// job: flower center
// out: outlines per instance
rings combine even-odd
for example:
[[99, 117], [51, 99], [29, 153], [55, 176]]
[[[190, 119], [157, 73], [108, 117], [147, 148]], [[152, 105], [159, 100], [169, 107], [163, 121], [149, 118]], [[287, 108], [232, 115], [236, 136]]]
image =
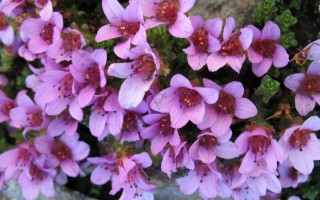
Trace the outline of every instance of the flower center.
[[308, 130], [302, 130], [296, 129], [291, 136], [289, 140], [290, 144], [294, 147], [298, 147], [305, 146], [307, 143], [310, 137], [309, 132]]
[[81, 39], [81, 35], [78, 33], [74, 31], [70, 31], [68, 32], [64, 32], [61, 34], [62, 42], [62, 47], [63, 47], [65, 52], [72, 52], [76, 50], [81, 49], [82, 43]]
[[303, 93], [307, 95], [308, 96], [310, 96], [315, 93], [320, 93], [320, 76], [315, 75], [311, 74], [306, 74], [304, 79], [302, 81], [300, 86], [298, 90]]
[[190, 107], [198, 104], [201, 103], [202, 100], [202, 96], [196, 91], [191, 89], [185, 88], [179, 88], [180, 98], [180, 103], [186, 106], [186, 107]]
[[235, 97], [223, 91], [220, 91], [218, 100], [214, 105], [215, 110], [219, 113], [226, 114], [228, 114], [233, 115], [235, 111]]
[[254, 136], [249, 138], [248, 143], [251, 148], [252, 153], [257, 154], [259, 153], [262, 156], [267, 150], [271, 143], [271, 139], [267, 137], [263, 136]]
[[164, 0], [164, 1], [157, 3], [156, 11], [156, 15], [155, 16], [158, 20], [162, 21], [167, 22], [171, 25], [175, 22], [177, 18], [177, 14], [180, 8], [179, 7], [179, 2], [175, 0]]
[[239, 40], [239, 37], [240, 33], [239, 33], [232, 35], [226, 42], [222, 44], [221, 49], [220, 51], [221, 55], [226, 56], [238, 56], [242, 54], [243, 53], [243, 49], [241, 44]]
[[165, 137], [169, 135], [172, 135], [174, 131], [175, 130], [171, 127], [171, 123], [170, 116], [166, 116], [162, 118], [161, 119], [159, 124], [160, 130], [160, 134], [161, 134]]
[[147, 81], [153, 80], [152, 79], [154, 74], [156, 70], [156, 66], [154, 62], [153, 57], [150, 55], [145, 55], [141, 57], [137, 63], [135, 63], [135, 66], [137, 66], [134, 70], [134, 72], [135, 74], [140, 76]]
[[96, 63], [92, 63], [91, 65], [92, 66], [88, 68], [87, 71], [82, 73], [82, 75], [86, 80], [88, 84], [98, 87], [96, 86], [99, 86], [101, 78], [100, 79], [100, 74], [98, 65]]
[[32, 155], [29, 151], [30, 150], [24, 149], [26, 148], [21, 148], [18, 153], [18, 155], [16, 165], [22, 166], [26, 166], [28, 163], [29, 165], [30, 159]]
[[293, 167], [292, 166], [289, 170], [288, 175], [291, 180], [296, 181], [297, 180], [299, 176], [299, 172]]
[[32, 181], [39, 182], [43, 180], [45, 176], [44, 170], [43, 172], [40, 168], [33, 164], [31, 164], [29, 170], [31, 177]]
[[43, 118], [42, 111], [37, 111], [39, 112], [27, 113], [27, 121], [28, 121], [30, 126], [33, 127], [41, 126], [41, 125], [43, 122]]
[[1, 31], [5, 30], [8, 26], [9, 25], [7, 19], [6, 15], [1, 11], [0, 12], [0, 31]]
[[204, 27], [200, 27], [196, 32], [195, 31], [191, 37], [193, 43], [197, 51], [202, 52], [207, 52], [208, 46], [208, 33], [205, 29]]
[[215, 136], [211, 135], [205, 135], [202, 137], [201, 138], [199, 142], [199, 144], [207, 149], [209, 149], [209, 148], [214, 146], [218, 144], [217, 138]]
[[135, 35], [138, 31], [140, 27], [140, 23], [138, 22], [127, 22], [123, 21], [123, 22], [117, 24], [117, 29], [120, 34], [125, 37], [128, 37], [132, 35]]
[[48, 0], [36, 0], [38, 4], [39, 4], [43, 7], [47, 4]]
[[258, 40], [253, 42], [252, 45], [252, 46], [254, 50], [265, 58], [270, 58], [274, 55], [276, 46], [275, 45], [276, 41], [274, 40], [266, 39], [264, 40]]
[[48, 24], [43, 26], [42, 31], [41, 30], [40, 35], [46, 43], [47, 44], [52, 44], [53, 36], [54, 26], [50, 23]]
[[60, 93], [59, 98], [66, 98], [70, 99], [72, 96], [72, 92], [73, 78], [71, 74], [69, 74], [59, 81], [58, 83], [53, 85], [54, 88], [58, 88], [57, 89], [59, 92]]
[[4, 103], [4, 104], [1, 111], [4, 115], [9, 116], [9, 114], [10, 110], [16, 105], [12, 102], [6, 102], [8, 103]]
[[137, 128], [137, 123], [136, 114], [132, 112], [127, 112], [125, 116], [124, 117], [122, 129], [123, 132], [133, 133], [137, 131], [138, 127]]
[[52, 154], [54, 155], [61, 161], [69, 159], [72, 159], [72, 154], [70, 149], [67, 145], [60, 141], [56, 141], [56, 142], [52, 150]]

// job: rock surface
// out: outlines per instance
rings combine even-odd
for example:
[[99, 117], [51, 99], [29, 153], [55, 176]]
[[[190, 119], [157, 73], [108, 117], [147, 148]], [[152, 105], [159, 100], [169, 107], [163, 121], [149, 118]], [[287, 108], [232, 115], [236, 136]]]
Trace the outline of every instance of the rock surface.
[[240, 27], [249, 23], [251, 22], [247, 20], [250, 19], [255, 7], [257, 6], [260, 1], [261, 0], [197, 0], [195, 6], [190, 10], [189, 14], [192, 15], [199, 15], [203, 17], [204, 19], [208, 19], [216, 17], [227, 18], [225, 17], [231, 16], [235, 18], [237, 23], [237, 26]]

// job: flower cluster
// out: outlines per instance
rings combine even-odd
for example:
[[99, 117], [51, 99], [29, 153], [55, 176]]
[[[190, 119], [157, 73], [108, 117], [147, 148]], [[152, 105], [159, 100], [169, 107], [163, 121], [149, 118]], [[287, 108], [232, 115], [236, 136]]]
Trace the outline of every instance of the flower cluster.
[[[26, 199], [35, 199], [39, 192], [50, 197], [54, 195], [54, 183], [65, 184], [68, 178], [86, 174], [81, 168], [94, 165], [90, 178], [92, 184], [101, 185], [111, 181], [111, 196], [122, 190], [121, 199], [127, 200], [136, 199], [153, 200], [153, 192], [156, 187], [143, 169], [152, 166], [153, 156], [161, 155], [161, 171], [170, 176], [181, 168], [188, 172], [176, 180], [183, 194], [190, 195], [198, 191], [203, 199], [216, 198], [257, 199], [270, 193], [280, 193], [282, 188], [295, 187], [306, 180], [313, 169], [315, 160], [320, 160], [320, 143], [315, 133], [320, 130], [320, 118], [314, 115], [305, 120], [293, 120], [282, 132], [266, 123], [259, 123], [259, 107], [254, 104], [253, 95], [239, 80], [223, 81], [199, 77], [191, 79], [183, 73], [164, 75], [163, 71], [165, 67], [161, 53], [148, 39], [147, 31], [164, 25], [173, 38], [180, 38], [189, 42], [189, 46], [181, 50], [187, 55], [188, 71], [200, 71], [206, 66], [212, 74], [224, 67], [230, 67], [239, 75], [246, 59], [251, 63], [254, 75], [259, 78], [265, 75], [271, 67], [284, 68], [289, 62], [289, 54], [280, 44], [280, 29], [276, 23], [269, 20], [261, 30], [251, 24], [238, 30], [233, 17], [204, 20], [199, 16], [188, 17], [185, 13], [191, 9], [196, 0], [131, 0], [125, 9], [117, 0], [102, 0], [102, 9], [109, 22], [98, 30], [94, 41], [99, 43], [117, 38], [113, 51], [116, 57], [102, 48], [96, 50], [77, 26], [65, 27], [63, 14], [54, 11], [54, 4], [49, 0], [19, 1], [8, 0], [0, 2], [0, 40], [28, 62], [31, 73], [26, 80], [30, 96], [34, 96], [34, 102], [28, 95], [28, 90], [19, 91], [13, 100], [4, 93], [8, 80], [5, 76], [0, 75], [0, 122], [7, 122], [10, 127], [21, 129], [24, 140], [13, 149], [0, 154], [0, 183], [17, 180]], [[290, 74], [284, 81], [285, 86], [295, 93], [295, 106], [300, 116], [307, 116], [320, 102], [320, 55], [316, 45], [309, 44], [306, 59], [313, 60], [306, 73]], [[88, 125], [91, 135], [101, 142], [111, 137], [116, 147], [100, 157], [89, 157], [90, 148], [77, 133], [79, 123]], [[19, 17], [23, 19], [16, 33], [9, 22]], [[41, 67], [31, 65], [37, 60]], [[27, 10], [31, 15], [23, 15], [23, 10]], [[150, 144], [150, 153], [145, 147]], [[37, 136], [29, 137], [33, 133]]]

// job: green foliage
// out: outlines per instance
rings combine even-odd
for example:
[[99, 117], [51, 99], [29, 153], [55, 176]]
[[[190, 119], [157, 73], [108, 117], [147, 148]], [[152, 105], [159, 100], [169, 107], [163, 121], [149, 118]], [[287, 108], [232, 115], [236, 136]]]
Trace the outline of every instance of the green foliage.
[[257, 90], [255, 91], [255, 95], [261, 96], [264, 103], [268, 103], [269, 101], [272, 97], [274, 95], [278, 92], [280, 85], [281, 84], [277, 81], [273, 79], [268, 75], [267, 75], [262, 78], [261, 83]]
[[289, 29], [298, 22], [297, 18], [293, 16], [290, 9], [299, 10], [301, 6], [301, 0], [292, 0], [288, 1], [278, 0], [263, 0], [256, 9], [253, 14], [253, 21], [260, 26], [264, 25], [267, 21], [271, 20], [277, 23], [282, 30], [282, 34], [280, 42], [285, 48], [293, 47], [297, 45], [297, 41], [294, 33]]

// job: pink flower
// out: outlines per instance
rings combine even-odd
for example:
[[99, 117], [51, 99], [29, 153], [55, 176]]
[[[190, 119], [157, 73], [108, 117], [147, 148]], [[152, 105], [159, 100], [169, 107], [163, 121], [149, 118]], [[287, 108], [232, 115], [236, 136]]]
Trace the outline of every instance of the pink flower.
[[28, 168], [33, 161], [37, 156], [37, 152], [33, 145], [30, 144], [26, 142], [20, 144], [15, 148], [11, 150], [5, 152], [0, 155], [0, 169], [4, 169], [4, 180], [7, 181], [11, 179], [12, 178], [17, 178], [21, 173], [23, 171]]
[[112, 181], [112, 189], [109, 194], [115, 195], [120, 189], [124, 189], [121, 196], [120, 199], [127, 200], [138, 198], [142, 200], [153, 200], [153, 195], [152, 190], [157, 186], [149, 184], [147, 176], [143, 169], [152, 166], [152, 161], [150, 157], [145, 151], [141, 153], [130, 156], [123, 156], [116, 162], [122, 164], [117, 164], [117, 169], [118, 173], [113, 176]]
[[253, 34], [251, 29], [247, 28], [243, 28], [238, 32], [234, 33], [233, 30], [236, 25], [234, 18], [228, 17], [225, 24], [223, 32], [223, 41], [221, 45], [221, 49], [217, 53], [213, 52], [208, 58], [207, 62], [209, 71], [213, 72], [218, 70], [227, 64], [235, 71], [240, 74], [240, 70], [245, 60], [245, 56], [244, 52], [250, 47], [252, 40], [252, 36]]
[[260, 77], [267, 73], [270, 68], [272, 64], [277, 68], [281, 68], [286, 66], [289, 62], [289, 56], [285, 49], [279, 44], [280, 34], [280, 30], [277, 24], [269, 20], [265, 25], [261, 33], [259, 29], [252, 25], [246, 26], [251, 29], [253, 33], [253, 38], [252, 43], [249, 49], [247, 50], [248, 54], [248, 58], [252, 64], [252, 70], [256, 76]]
[[10, 115], [9, 117], [10, 110], [17, 106], [16, 105], [15, 101], [7, 97], [5, 93], [0, 90], [0, 123], [1, 123], [5, 121], [10, 120]]
[[121, 144], [126, 141], [131, 142], [141, 142], [143, 141], [140, 135], [143, 125], [141, 118], [142, 118], [142, 114], [146, 113], [148, 108], [147, 104], [143, 100], [137, 107], [133, 108], [127, 109], [123, 115], [123, 119], [119, 121], [122, 122], [122, 127], [120, 132], [116, 135], [115, 136], [119, 141], [120, 139]]
[[79, 135], [77, 134], [70, 136], [63, 134], [58, 141], [48, 136], [41, 136], [35, 139], [34, 143], [37, 150], [48, 157], [46, 165], [51, 167], [55, 167], [60, 166], [62, 171], [67, 175], [72, 177], [76, 177], [80, 172], [80, 167], [77, 162], [84, 159], [88, 156], [90, 150], [89, 145], [79, 140]]
[[13, 27], [9, 24], [8, 19], [8, 18], [4, 12], [3, 11], [3, 9], [1, 9], [2, 11], [0, 11], [0, 23], [1, 21], [0, 28], [0, 39], [4, 44], [8, 46], [12, 44], [14, 41], [14, 32]]
[[186, 168], [192, 170], [194, 169], [194, 162], [189, 155], [187, 148], [186, 142], [182, 142], [177, 146], [169, 146], [164, 152], [163, 158], [161, 164], [161, 170], [165, 173], [170, 177], [171, 177], [171, 173], [172, 173], [176, 172], [178, 168]]
[[22, 190], [22, 193], [26, 200], [31, 200], [35, 199], [38, 195], [41, 190], [41, 193], [48, 197], [52, 197], [55, 193], [54, 188], [54, 178], [56, 174], [56, 170], [52, 168], [46, 168], [44, 165], [45, 158], [43, 157], [35, 160], [23, 171], [19, 177], [18, 182], [18, 183]]
[[106, 156], [102, 157], [93, 157], [87, 158], [87, 159], [89, 163], [97, 165], [97, 166], [92, 172], [90, 178], [91, 182], [97, 185], [102, 185], [108, 182], [116, 173], [116, 163], [117, 165], [116, 153], [114, 152], [109, 152]]
[[299, 73], [293, 74], [287, 77], [284, 82], [285, 86], [291, 90], [296, 93], [295, 98], [295, 106], [297, 110], [300, 115], [305, 116], [314, 109], [315, 105], [320, 103], [320, 63], [315, 61], [310, 64], [310, 65], [306, 73]]
[[141, 130], [141, 134], [142, 138], [151, 140], [151, 152], [155, 155], [161, 152], [168, 143], [172, 146], [178, 146], [180, 143], [180, 139], [179, 135], [178, 130], [171, 127], [171, 123], [170, 116], [167, 114], [150, 114], [143, 117], [143, 121], [151, 126], [146, 127]]
[[200, 160], [204, 163], [210, 164], [211, 163], [218, 157], [226, 159], [231, 159], [239, 156], [238, 151], [235, 145], [235, 144], [230, 141], [232, 135], [232, 131], [229, 129], [226, 133], [221, 136], [215, 134], [210, 132], [204, 131], [199, 135], [197, 140], [190, 146], [189, 150], [189, 154], [193, 160]]
[[220, 42], [217, 38], [219, 37], [222, 27], [222, 23], [223, 23], [221, 18], [217, 18], [211, 19], [205, 22], [203, 21], [202, 17], [198, 16], [192, 16], [190, 19], [194, 29], [193, 34], [186, 39], [191, 43], [189, 47], [183, 50], [187, 55], [188, 62], [193, 70], [200, 70], [203, 66], [207, 64], [208, 54], [209, 53], [215, 52], [219, 51], [221, 47]]
[[35, 102], [42, 104], [46, 104], [45, 111], [48, 115], [57, 115], [61, 113], [68, 107], [69, 112], [72, 117], [77, 120], [81, 121], [83, 117], [83, 112], [77, 102], [77, 98], [75, 89], [77, 88], [73, 77], [69, 70], [56, 69], [48, 70], [38, 75], [39, 79], [43, 82], [38, 87], [35, 93]]
[[70, 137], [75, 134], [78, 127], [78, 125], [79, 121], [75, 120], [69, 113], [68, 111], [64, 111], [64, 112], [57, 116], [57, 118], [52, 120], [48, 125], [47, 130], [47, 132], [48, 136], [52, 137], [59, 136], [64, 133]]
[[266, 171], [271, 173], [275, 173], [277, 168], [277, 162], [282, 163], [284, 159], [284, 155], [281, 147], [275, 139], [273, 139], [274, 130], [270, 127], [248, 126], [246, 131], [241, 134], [236, 140], [235, 143], [238, 148], [240, 154], [246, 153], [242, 161], [239, 171], [240, 173], [253, 176], [260, 176], [261, 172]]
[[218, 98], [218, 92], [215, 88], [197, 87], [193, 87], [189, 80], [180, 74], [175, 74], [172, 78], [170, 82], [170, 87], [162, 91], [155, 96], [150, 105], [153, 110], [163, 113], [169, 113], [171, 120], [171, 126], [174, 128], [180, 128], [186, 124], [189, 120], [196, 124], [201, 123], [204, 117], [205, 111], [205, 103], [212, 104], [216, 102]]
[[113, 89], [108, 87], [107, 89], [94, 97], [92, 101], [93, 105], [91, 114], [89, 120], [89, 128], [92, 134], [92, 135], [96, 136], [100, 140], [104, 139], [109, 133], [116, 135], [120, 133], [122, 129], [125, 112], [120, 106], [118, 102], [118, 93]]
[[316, 40], [307, 45], [303, 50], [304, 56], [308, 59], [314, 61], [320, 62], [320, 40], [318, 40], [320, 39]]
[[0, 89], [5, 87], [8, 83], [9, 82], [8, 78], [4, 75], [0, 74]]
[[23, 36], [24, 40], [28, 40], [27, 45], [30, 52], [34, 54], [38, 54], [46, 52], [51, 45], [52, 45], [54, 41], [59, 40], [60, 36], [60, 33], [63, 27], [63, 18], [61, 14], [57, 12], [54, 12], [50, 18], [47, 21], [43, 21], [43, 19], [37, 18], [38, 19], [32, 18], [31, 18], [24, 20], [21, 26], [21, 30], [20, 34]]
[[130, 59], [134, 60], [127, 63], [114, 63], [109, 66], [108, 71], [108, 75], [113, 76], [120, 78], [126, 79], [122, 84], [119, 93], [119, 102], [122, 107], [126, 109], [128, 108], [135, 107], [141, 102], [145, 95], [145, 94], [150, 88], [155, 78], [158, 76], [160, 68], [160, 60], [159, 56], [155, 54], [147, 43], [138, 46], [131, 50]]
[[279, 181], [280, 179], [281, 186], [284, 188], [288, 188], [292, 187], [295, 188], [299, 185], [298, 184], [306, 182], [308, 178], [308, 175], [305, 175], [296, 170], [292, 165], [289, 159], [288, 158], [285, 162], [279, 165], [278, 169], [280, 176]]
[[311, 173], [314, 167], [314, 160], [320, 160], [320, 143], [314, 132], [320, 130], [320, 118], [316, 116], [313, 116], [308, 119], [301, 125], [295, 125], [287, 129], [286, 130], [283, 135], [280, 139], [279, 142], [283, 149], [285, 153], [285, 158], [288, 157], [291, 162], [293, 167], [297, 170], [303, 174], [307, 175]]
[[195, 164], [195, 168], [194, 170], [190, 170], [186, 176], [181, 178], [179, 178], [175, 181], [180, 185], [180, 191], [184, 194], [189, 195], [193, 194], [199, 187], [199, 193], [201, 197], [205, 199], [212, 198], [216, 197], [219, 193], [226, 193], [228, 189], [222, 181], [222, 175], [218, 172], [216, 168], [215, 163], [207, 164], [197, 161]]
[[39, 13], [40, 16], [42, 20], [46, 21], [50, 19], [53, 13], [53, 6], [51, 0], [34, 0], [36, 7], [41, 8], [40, 12]]
[[142, 11], [139, 4], [130, 2], [126, 9], [123, 8], [120, 3], [116, 0], [103, 0], [102, 3], [103, 10], [110, 23], [100, 28], [95, 38], [96, 42], [99, 42], [116, 38], [122, 37], [126, 40], [123, 42], [118, 44], [114, 47], [114, 51], [117, 56], [124, 59], [128, 57], [130, 53], [130, 44], [137, 45], [142, 44], [146, 42], [146, 30], [144, 26], [144, 21]]
[[78, 97], [78, 105], [82, 108], [86, 106], [90, 103], [92, 99], [95, 94], [97, 88], [103, 88], [106, 84], [106, 80], [105, 73], [104, 69], [107, 61], [107, 54], [105, 50], [101, 49], [97, 49], [91, 53], [81, 50], [74, 51], [72, 55], [72, 65], [70, 65], [70, 70], [75, 80], [82, 84], [82, 88], [79, 93], [77, 99]]
[[82, 49], [85, 45], [86, 43], [80, 31], [73, 29], [69, 28], [65, 28], [61, 33], [60, 38], [57, 38], [59, 39], [53, 41], [52, 45], [47, 49], [47, 55], [51, 58], [56, 59], [56, 63], [63, 61], [70, 61], [72, 53], [76, 50]]
[[192, 8], [196, 0], [151, 0], [147, 1], [143, 0], [138, 0], [142, 8], [144, 16], [151, 17], [145, 23], [148, 28], [152, 28], [161, 24], [165, 24], [169, 26], [168, 31], [174, 36], [180, 38], [185, 38], [191, 36], [193, 29], [192, 24], [189, 18], [184, 14]]
[[26, 95], [26, 91], [20, 91], [17, 96], [16, 101], [17, 107], [14, 108], [10, 110], [9, 114], [11, 121], [11, 125], [18, 128], [24, 128], [22, 134], [25, 135], [27, 131], [32, 130], [39, 131], [47, 127], [48, 123], [48, 118], [45, 114], [43, 110], [43, 106], [41, 105], [37, 105]]
[[235, 81], [226, 84], [223, 88], [212, 81], [208, 79], [203, 79], [204, 86], [210, 88], [214, 88], [219, 91], [219, 96], [217, 101], [212, 105], [206, 105], [205, 113], [203, 121], [198, 125], [198, 129], [204, 130], [211, 127], [211, 132], [219, 136], [223, 134], [228, 130], [231, 125], [234, 116], [235, 116], [241, 119], [246, 119], [257, 115], [258, 111], [255, 105], [248, 99], [243, 97], [244, 93], [243, 85], [239, 82]]
[[24, 3], [25, 3], [25, 0], [2, 0], [0, 3], [0, 10], [4, 12], [6, 15], [10, 15], [10, 17], [13, 13], [14, 9], [18, 8], [18, 7]]

